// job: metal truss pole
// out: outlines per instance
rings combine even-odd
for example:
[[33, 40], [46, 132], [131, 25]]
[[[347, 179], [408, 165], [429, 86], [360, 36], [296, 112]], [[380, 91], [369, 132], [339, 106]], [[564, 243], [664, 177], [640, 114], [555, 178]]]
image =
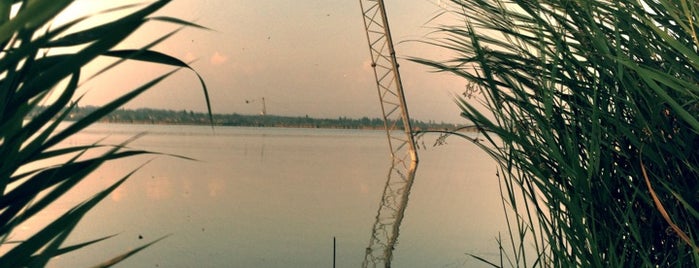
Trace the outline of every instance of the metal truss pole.
[[360, 4], [363, 14], [365, 28], [370, 50], [371, 58], [383, 115], [391, 156], [391, 165], [373, 229], [362, 267], [389, 267], [393, 256], [393, 251], [396, 245], [400, 226], [407, 206], [408, 198], [414, 179], [418, 161], [415, 143], [398, 67], [385, 9], [384, 2], [380, 0], [360, 0]]

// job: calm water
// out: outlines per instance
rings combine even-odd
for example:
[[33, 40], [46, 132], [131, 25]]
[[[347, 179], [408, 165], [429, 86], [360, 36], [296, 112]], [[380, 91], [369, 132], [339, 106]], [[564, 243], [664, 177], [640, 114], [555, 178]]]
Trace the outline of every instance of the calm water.
[[[117, 236], [95, 246], [52, 261], [52, 267], [80, 267], [91, 266], [151, 240], [170, 234], [168, 238], [125, 261], [121, 267], [332, 267], [332, 238], [337, 237], [337, 267], [359, 267], [362, 263], [390, 163], [385, 134], [381, 131], [256, 128], [218, 127], [213, 131], [208, 127], [99, 124], [65, 142], [71, 145], [93, 143], [106, 137], [105, 143], [116, 144], [144, 131], [150, 133], [132, 143], [131, 147], [191, 157], [199, 161], [191, 161], [165, 156], [144, 156], [116, 162], [105, 166], [95, 173], [74, 193], [51, 210], [54, 214], [88, 197], [147, 161], [152, 160], [90, 214], [79, 226], [71, 241], [76, 242], [113, 234]], [[469, 253], [496, 259], [498, 231], [505, 235], [494, 163], [470, 143], [452, 137], [448, 145], [420, 150], [420, 163], [394, 257], [394, 267], [487, 267], [465, 255]], [[21, 228], [19, 236], [32, 233], [44, 217]], [[428, 146], [434, 142], [434, 136], [423, 139]]]

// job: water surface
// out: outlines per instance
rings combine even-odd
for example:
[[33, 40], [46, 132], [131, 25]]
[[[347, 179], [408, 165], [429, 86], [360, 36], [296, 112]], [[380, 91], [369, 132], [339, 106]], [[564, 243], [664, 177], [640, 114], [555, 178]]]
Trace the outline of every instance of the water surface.
[[[105, 138], [104, 143], [117, 144], [141, 132], [149, 133], [131, 143], [130, 147], [192, 157], [196, 162], [168, 156], [136, 157], [106, 165], [94, 174], [73, 193], [50, 211], [57, 213], [86, 198], [148, 161], [136, 174], [87, 216], [69, 241], [76, 242], [113, 234], [117, 236], [90, 248], [61, 257], [51, 263], [51, 267], [83, 267], [93, 265], [147, 242], [167, 235], [171, 236], [125, 261], [122, 267], [332, 267], [333, 237], [337, 239], [337, 267], [359, 267], [363, 259], [390, 163], [385, 133], [381, 131], [351, 130], [255, 128], [188, 126], [98, 124], [66, 141], [66, 145], [89, 144]], [[464, 254], [469, 253], [495, 259], [497, 251], [496, 236], [505, 231], [494, 163], [470, 143], [452, 137], [445, 146], [431, 147], [435, 137], [428, 136], [422, 140], [429, 148], [418, 151], [421, 159], [394, 257], [394, 267], [487, 267]], [[35, 223], [23, 227], [22, 232], [29, 233], [39, 226]]]

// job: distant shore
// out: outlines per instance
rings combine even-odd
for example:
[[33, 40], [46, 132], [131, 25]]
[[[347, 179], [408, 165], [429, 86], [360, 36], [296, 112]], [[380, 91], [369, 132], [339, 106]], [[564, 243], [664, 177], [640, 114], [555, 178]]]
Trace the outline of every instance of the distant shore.
[[[383, 119], [363, 117], [358, 119], [345, 117], [333, 118], [314, 118], [306, 116], [250, 115], [234, 114], [213, 114], [213, 124], [219, 126], [275, 127], [302, 128], [358, 129], [366, 129], [371, 130], [384, 129]], [[151, 124], [184, 125], [211, 125], [210, 116], [206, 113], [183, 110], [178, 111], [161, 109], [141, 108], [139, 109], [119, 109], [106, 116], [101, 122], [108, 123]], [[415, 130], [442, 130], [455, 129], [461, 127], [460, 125], [442, 122], [411, 120], [411, 124]], [[77, 121], [100, 107], [94, 106], [76, 107], [68, 116], [68, 120]]]

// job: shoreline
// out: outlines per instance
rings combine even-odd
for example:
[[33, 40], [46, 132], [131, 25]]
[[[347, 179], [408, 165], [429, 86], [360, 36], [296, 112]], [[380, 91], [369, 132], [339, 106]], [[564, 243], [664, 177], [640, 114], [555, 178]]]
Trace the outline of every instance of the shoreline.
[[[307, 116], [254, 115], [230, 114], [214, 114], [210, 118], [208, 113], [196, 112], [184, 110], [178, 111], [146, 108], [138, 109], [119, 109], [107, 115], [97, 122], [104, 123], [138, 124], [149, 125], [183, 125], [226, 126], [255, 127], [301, 128], [308, 129], [314, 128], [321, 129], [349, 129], [372, 130], [385, 130], [384, 119], [363, 117], [358, 119], [354, 118], [340, 117], [334, 119], [328, 118], [315, 118]], [[451, 130], [463, 127], [462, 125], [440, 122], [430, 121], [410, 120], [414, 131], [445, 130]], [[78, 121], [101, 107], [94, 106], [86, 106], [84, 107], [77, 107], [67, 116], [66, 121]], [[39, 113], [41, 108], [29, 115], [32, 117]]]

